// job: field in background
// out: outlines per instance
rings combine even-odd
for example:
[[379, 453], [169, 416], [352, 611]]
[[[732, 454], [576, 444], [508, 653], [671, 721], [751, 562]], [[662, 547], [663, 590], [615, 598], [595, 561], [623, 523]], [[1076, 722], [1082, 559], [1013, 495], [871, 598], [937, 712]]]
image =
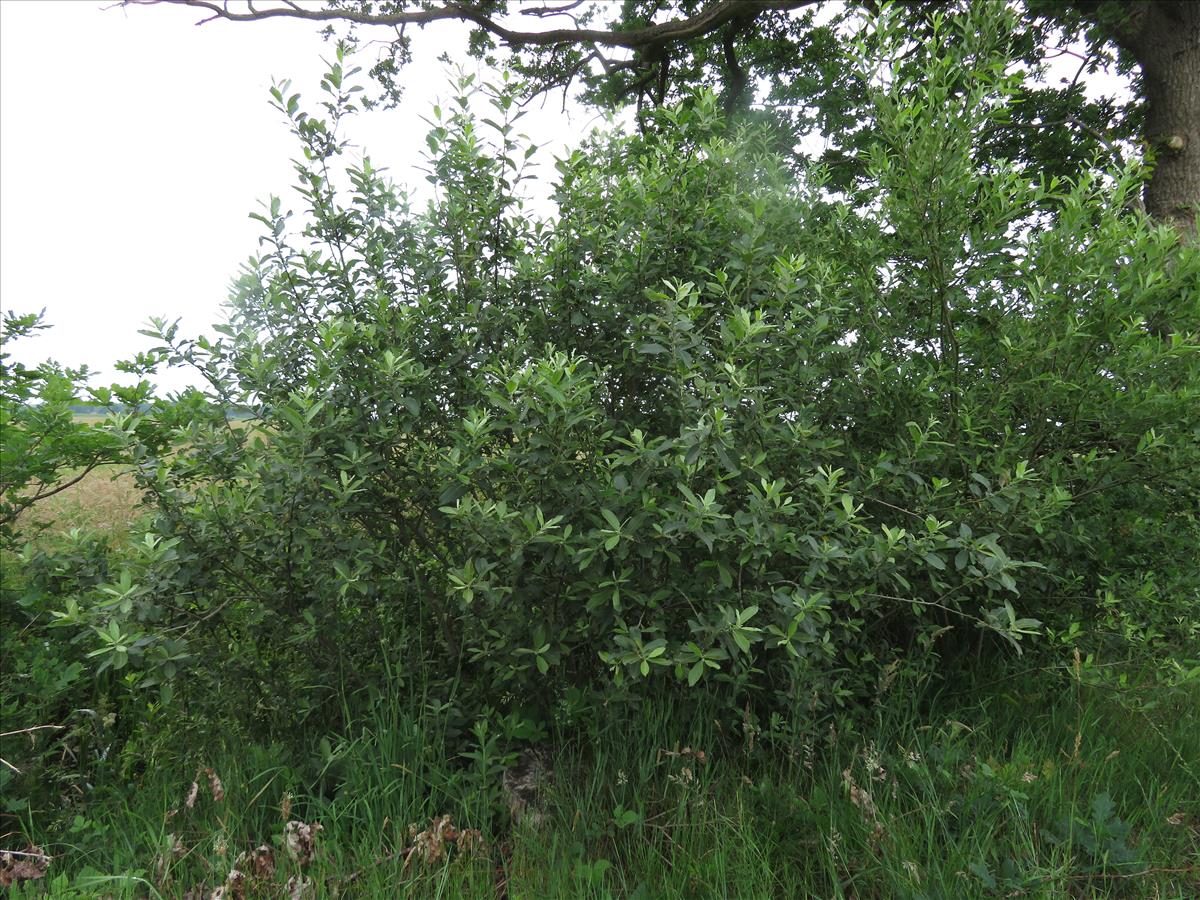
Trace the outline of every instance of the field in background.
[[94, 530], [106, 535], [116, 536], [138, 517], [141, 494], [129, 473], [113, 467], [99, 467], [88, 473], [80, 482], [40, 502], [25, 513], [18, 525], [45, 527], [49, 532], [63, 532], [78, 528]]
[[[65, 532], [78, 528], [94, 530], [106, 536], [118, 536], [139, 514], [140, 494], [132, 478], [119, 467], [103, 466], [93, 470], [77, 483], [39, 502], [24, 513], [16, 524], [20, 532], [31, 535], [36, 533], [51, 534]], [[75, 413], [74, 420], [82, 424], [97, 424], [105, 420], [105, 415], [93, 413]], [[65, 472], [63, 481], [68, 481], [72, 475]]]
[[[94, 530], [105, 536], [118, 537], [127, 526], [141, 514], [140, 504], [141, 496], [132, 477], [120, 467], [102, 466], [88, 473], [80, 482], [38, 503], [24, 514], [17, 524], [29, 532], [60, 533], [79, 528]], [[75, 413], [74, 420], [82, 424], [97, 424], [106, 420], [106, 415], [95, 413]], [[254, 420], [247, 418], [231, 418], [231, 426], [237, 429], [253, 427]], [[71, 474], [67, 472], [63, 480], [69, 480]]]

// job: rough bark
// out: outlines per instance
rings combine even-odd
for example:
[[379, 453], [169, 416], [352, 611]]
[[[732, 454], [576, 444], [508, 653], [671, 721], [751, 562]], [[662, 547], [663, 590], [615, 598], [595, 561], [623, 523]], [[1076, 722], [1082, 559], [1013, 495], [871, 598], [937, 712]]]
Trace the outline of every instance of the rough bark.
[[1146, 104], [1145, 138], [1156, 165], [1153, 175], [1146, 187], [1144, 199], [1147, 212], [1155, 219], [1172, 224], [1188, 239], [1197, 240], [1197, 215], [1200, 208], [1200, 3], [1193, 0], [1155, 0], [1130, 5], [1129, 14], [1117, 31], [1116, 38], [1138, 61], [1142, 69]]

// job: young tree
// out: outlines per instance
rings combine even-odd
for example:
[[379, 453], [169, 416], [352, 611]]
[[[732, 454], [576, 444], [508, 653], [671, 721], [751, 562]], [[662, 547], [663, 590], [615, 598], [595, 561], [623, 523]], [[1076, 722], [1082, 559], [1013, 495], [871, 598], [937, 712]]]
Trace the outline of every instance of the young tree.
[[[480, 0], [470, 2], [334, 0], [317, 8], [284, 1], [270, 6], [198, 0], [125, 0], [129, 3], [174, 3], [205, 10], [211, 19], [242, 22], [287, 18], [396, 30], [375, 73], [390, 91], [397, 91], [396, 74], [409, 57], [411, 38], [405, 28], [455, 20], [475, 25], [470, 52], [487, 57], [500, 43], [539, 90], [569, 86], [578, 79], [591, 101], [658, 105], [701, 82], [721, 88], [728, 111], [754, 101], [753, 84], [764, 78], [772, 85], [768, 101], [786, 105], [795, 125], [818, 125], [829, 136], [840, 159], [858, 160], [864, 141], [854, 126], [863, 120], [864, 91], [845, 62], [849, 37], [870, 25], [860, 14], [878, 12], [879, 0], [854, 0], [842, 5], [820, 0], [632, 0], [622, 3]], [[1146, 211], [1194, 239], [1200, 195], [1200, 4], [1184, 0], [1148, 0], [1134, 4], [1115, 0], [1014, 0], [1020, 14], [1012, 60], [1036, 71], [1053, 55], [1075, 54], [1082, 61], [1074, 79], [1059, 87], [1026, 85], [1015, 98], [1008, 123], [998, 123], [989, 146], [1008, 157], [1024, 157], [1049, 174], [1076, 174], [1082, 165], [1126, 139], [1137, 138], [1156, 168], [1143, 193]], [[1137, 103], [1126, 109], [1111, 101], [1087, 102], [1079, 78], [1107, 65], [1127, 74], [1136, 69]], [[944, 51], [927, 43], [932, 13], [961, 14], [970, 4], [965, 0], [942, 3], [905, 0], [898, 4], [914, 35], [913, 55]], [[565, 27], [529, 28], [529, 19], [569, 23]]]

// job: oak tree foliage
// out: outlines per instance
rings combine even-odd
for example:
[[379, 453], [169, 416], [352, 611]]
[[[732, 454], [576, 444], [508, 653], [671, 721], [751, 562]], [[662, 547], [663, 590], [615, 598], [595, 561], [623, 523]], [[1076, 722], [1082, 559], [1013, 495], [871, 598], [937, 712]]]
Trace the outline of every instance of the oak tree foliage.
[[[887, 5], [909, 39], [897, 50], [891, 64], [919, 72], [925, 58], [951, 52], [934, 24], [939, 16], [968, 16], [972, 4], [963, 0], [902, 0], [890, 5], [871, 0], [625, 0], [619, 4], [589, 0], [475, 0], [449, 3], [436, 0], [334, 0], [310, 7], [290, 2], [247, 4], [217, 0], [126, 0], [130, 3], [169, 3], [203, 10], [203, 21], [250, 22], [292, 17], [324, 24], [328, 33], [384, 47], [371, 71], [389, 99], [399, 98], [417, 30], [453, 21], [474, 26], [466, 50], [478, 57], [515, 66], [535, 93], [579, 88], [582, 99], [602, 105], [636, 104], [638, 111], [676, 101], [701, 85], [719, 92], [727, 114], [744, 114], [751, 109], [783, 126], [787, 135], [816, 131], [825, 138], [832, 177], [844, 184], [863, 173], [863, 150], [870, 145], [869, 91], [850, 60], [856, 39], [872, 39], [874, 15]], [[1188, 0], [1012, 0], [1007, 65], [1027, 76], [1008, 98], [1008, 116], [993, 122], [976, 149], [984, 157], [1024, 161], [1049, 176], [1074, 177], [1097, 157], [1138, 155], [1157, 166], [1143, 199], [1152, 216], [1171, 223], [1194, 240], [1200, 195], [1200, 6]], [[1089, 97], [1084, 88], [1101, 73], [1130, 86], [1132, 102], [1113, 93]], [[1047, 77], [1049, 63], [1069, 61], [1074, 76]]]

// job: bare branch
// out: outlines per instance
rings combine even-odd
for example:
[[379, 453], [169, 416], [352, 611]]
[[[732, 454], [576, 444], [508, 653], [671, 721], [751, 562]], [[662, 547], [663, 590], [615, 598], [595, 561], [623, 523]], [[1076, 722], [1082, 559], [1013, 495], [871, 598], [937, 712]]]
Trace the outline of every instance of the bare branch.
[[525, 8], [520, 10], [521, 14], [542, 18], [560, 15], [567, 15], [572, 10], [576, 9], [583, 4], [586, 0], [573, 0], [559, 7], [551, 7], [545, 6], [539, 7]]
[[441, 21], [460, 21], [472, 23], [499, 38], [511, 47], [546, 46], [587, 43], [635, 50], [688, 40], [708, 34], [735, 19], [747, 19], [765, 11], [785, 11], [812, 5], [819, 0], [718, 0], [692, 16], [620, 31], [605, 29], [561, 28], [544, 31], [520, 31], [502, 25], [472, 3], [450, 1], [439, 7], [388, 13], [380, 13], [338, 9], [297, 7], [293, 4], [265, 9], [248, 8], [245, 12], [231, 11], [227, 3], [218, 3], [213, 0], [123, 0], [123, 6], [169, 4], [195, 8], [211, 14], [196, 24], [202, 24], [217, 19], [240, 22], [285, 18], [324, 22], [340, 21], [354, 24], [397, 26], [410, 24], [423, 25]]
[[43, 730], [58, 730], [67, 726], [62, 725], [39, 725], [6, 732], [0, 733], [0, 737], [8, 737]]
[[[48, 862], [54, 858], [49, 855], [41, 852], [6, 850], [3, 853], [10, 855], [42, 860]], [[5, 763], [7, 765], [12, 768], [11, 764]]]
[[727, 75], [725, 106], [726, 113], [730, 114], [742, 104], [749, 84], [749, 76], [736, 57], [735, 41], [749, 21], [745, 19], [735, 19], [729, 23], [724, 32], [722, 45]]
[[101, 463], [98, 458], [87, 464], [83, 470], [71, 478], [56, 485], [52, 488], [47, 489], [45, 485], [40, 486], [30, 500], [30, 504], [48, 498], [68, 489], [81, 481], [94, 469]]

